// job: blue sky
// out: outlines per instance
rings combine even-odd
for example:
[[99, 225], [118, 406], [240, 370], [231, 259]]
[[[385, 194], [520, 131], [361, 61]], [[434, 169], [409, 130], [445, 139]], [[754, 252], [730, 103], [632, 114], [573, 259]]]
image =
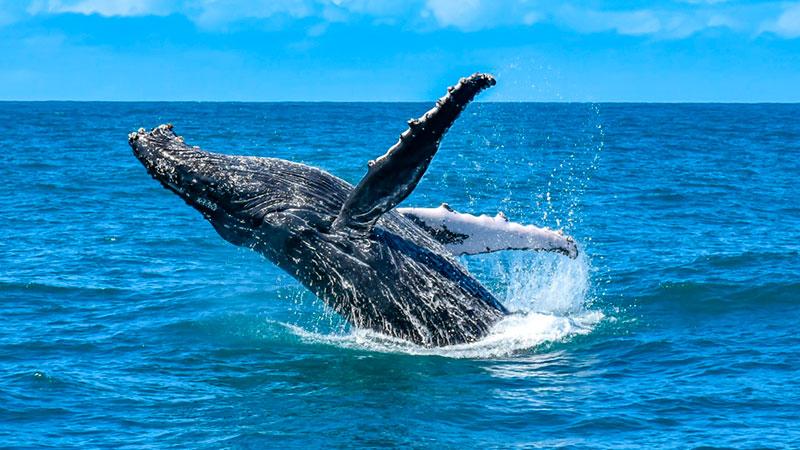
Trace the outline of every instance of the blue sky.
[[307, 100], [358, 101], [431, 100], [461, 76], [477, 71], [490, 71], [498, 76], [498, 86], [482, 98], [497, 101], [737, 101], [800, 102], [800, 2], [715, 0], [608, 1], [460, 0], [196, 0], [0, 0], [0, 100], [228, 100], [251, 101]]

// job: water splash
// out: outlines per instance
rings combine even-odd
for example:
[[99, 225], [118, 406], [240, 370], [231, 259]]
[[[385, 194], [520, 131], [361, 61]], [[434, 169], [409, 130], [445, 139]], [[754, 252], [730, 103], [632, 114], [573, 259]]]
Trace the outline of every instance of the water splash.
[[495, 272], [501, 274], [505, 280], [505, 306], [513, 311], [547, 313], [563, 315], [580, 312], [587, 301], [590, 289], [590, 266], [587, 258], [582, 252], [576, 260], [570, 260], [562, 256], [550, 254], [534, 255], [516, 252], [510, 255], [501, 255], [496, 262]]
[[414, 355], [432, 355], [456, 358], [487, 358], [509, 356], [527, 351], [545, 343], [562, 341], [572, 336], [588, 334], [603, 317], [600, 311], [589, 311], [584, 314], [568, 317], [538, 313], [516, 314], [508, 317], [497, 324], [489, 335], [481, 340], [473, 343], [431, 348], [422, 347], [406, 341], [368, 330], [356, 329], [347, 334], [327, 334], [311, 332], [295, 325], [284, 324], [292, 333], [309, 343], [333, 345], [345, 348], [388, 353], [402, 353]]
[[435, 348], [422, 347], [401, 339], [393, 338], [373, 331], [353, 328], [346, 331], [329, 333], [309, 330], [294, 324], [282, 324], [303, 341], [316, 344], [331, 345], [345, 348], [388, 353], [402, 353], [416, 355], [435, 355], [456, 358], [485, 358], [509, 356], [530, 351], [543, 344], [567, 340], [573, 336], [589, 334], [604, 317], [602, 311], [590, 309], [589, 286], [590, 265], [584, 255], [573, 261], [560, 255], [523, 252], [505, 252], [471, 259], [465, 262], [473, 269], [483, 272], [483, 276], [495, 281], [494, 289], [501, 288], [506, 293], [502, 301], [513, 313], [496, 324], [488, 336], [476, 342]]

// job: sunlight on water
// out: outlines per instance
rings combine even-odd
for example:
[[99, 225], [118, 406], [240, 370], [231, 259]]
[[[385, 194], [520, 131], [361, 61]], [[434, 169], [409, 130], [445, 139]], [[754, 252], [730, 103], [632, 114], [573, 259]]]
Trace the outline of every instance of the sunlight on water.
[[542, 344], [563, 341], [575, 336], [588, 334], [605, 317], [601, 311], [586, 308], [588, 303], [590, 265], [584, 255], [573, 261], [560, 255], [519, 252], [509, 252], [505, 254], [484, 255], [481, 262], [489, 265], [489, 277], [500, 280], [505, 284], [505, 297], [502, 301], [513, 313], [496, 324], [489, 335], [477, 342], [436, 348], [425, 348], [400, 339], [394, 338], [369, 330], [353, 329], [345, 333], [335, 333], [329, 334], [309, 331], [296, 325], [283, 324], [293, 333], [306, 342], [338, 346], [346, 348], [391, 353], [404, 353], [418, 355], [435, 355], [457, 358], [485, 358], [507, 356], [531, 350]]

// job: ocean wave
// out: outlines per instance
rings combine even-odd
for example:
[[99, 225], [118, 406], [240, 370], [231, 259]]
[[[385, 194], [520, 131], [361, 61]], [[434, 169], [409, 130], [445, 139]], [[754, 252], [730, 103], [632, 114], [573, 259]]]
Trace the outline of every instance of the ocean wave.
[[10, 282], [0, 281], [0, 292], [23, 292], [27, 294], [55, 294], [74, 293], [89, 294], [89, 293], [106, 295], [121, 294], [128, 293], [129, 290], [120, 288], [96, 286], [78, 285], [48, 283], [34, 282]]
[[636, 302], [647, 304], [667, 303], [673, 306], [681, 306], [685, 308], [700, 311], [706, 310], [711, 311], [728, 310], [732, 308], [765, 307], [769, 305], [796, 304], [800, 295], [800, 282], [764, 282], [756, 284], [746, 284], [731, 282], [690, 281], [682, 282], [668, 281], [662, 283], [648, 294], [638, 297]]

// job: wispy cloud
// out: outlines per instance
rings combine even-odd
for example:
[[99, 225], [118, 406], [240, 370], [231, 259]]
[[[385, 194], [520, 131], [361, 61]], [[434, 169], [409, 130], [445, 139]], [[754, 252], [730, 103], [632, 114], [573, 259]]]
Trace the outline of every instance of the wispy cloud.
[[658, 16], [655, 12], [648, 10], [620, 11], [605, 11], [583, 10], [572, 7], [565, 7], [558, 13], [558, 19], [566, 24], [571, 28], [581, 32], [588, 33], [611, 31], [624, 35], [633, 35], [654, 34], [662, 31], [662, 23]]
[[483, 29], [509, 25], [532, 25], [543, 18], [542, 9], [535, 3], [527, 1], [503, 0], [490, 1], [482, 0], [428, 0], [421, 7], [420, 17], [432, 19], [439, 27], [452, 27], [466, 31], [475, 31]]
[[25, 1], [0, 0], [0, 25], [20, 20], [20, 15], [67, 14], [99, 15], [106, 17], [122, 17], [179, 14], [184, 15], [203, 29], [222, 29], [241, 20], [308, 19], [319, 22], [313, 29], [313, 35], [325, 33], [326, 24], [345, 22], [367, 18], [375, 23], [396, 24], [401, 23], [423, 32], [443, 27], [469, 32], [508, 26], [534, 26], [545, 23], [580, 33], [612, 33], [631, 36], [646, 36], [665, 39], [681, 39], [709, 29], [724, 29], [752, 35], [767, 32], [786, 38], [800, 38], [800, 3], [787, 4], [776, 1], [753, 3], [731, 0], [661, 0], [648, 7], [634, 8], [620, 8], [612, 2], [583, 1], [579, 0], [566, 4], [536, 0], [410, 0], [403, 2], [391, 0], [139, 0], [32, 0], [25, 6]]
[[26, 15], [26, 6], [25, 2], [14, 0], [0, 0], [0, 26], [4, 26], [18, 21]]
[[764, 26], [764, 31], [772, 32], [780, 36], [787, 38], [796, 38], [800, 37], [800, 2], [787, 7], [774, 22], [768, 23]]
[[168, 3], [161, 0], [33, 0], [27, 9], [29, 14], [56, 14], [71, 13], [89, 15], [95, 14], [106, 17], [122, 16], [122, 17], [171, 14], [173, 10]]

